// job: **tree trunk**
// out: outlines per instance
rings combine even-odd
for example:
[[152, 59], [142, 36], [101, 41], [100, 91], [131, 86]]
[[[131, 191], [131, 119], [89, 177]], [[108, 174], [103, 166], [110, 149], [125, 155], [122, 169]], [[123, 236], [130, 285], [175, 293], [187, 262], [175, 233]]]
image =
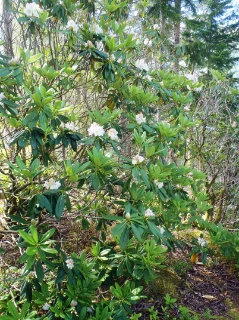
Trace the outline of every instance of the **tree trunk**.
[[11, 5], [9, 0], [9, 2], [5, 0], [5, 1], [2, 2], [2, 19], [3, 23], [2, 28], [4, 42], [4, 54], [10, 57], [14, 57], [13, 44], [13, 32], [12, 19], [13, 19], [11, 11]]

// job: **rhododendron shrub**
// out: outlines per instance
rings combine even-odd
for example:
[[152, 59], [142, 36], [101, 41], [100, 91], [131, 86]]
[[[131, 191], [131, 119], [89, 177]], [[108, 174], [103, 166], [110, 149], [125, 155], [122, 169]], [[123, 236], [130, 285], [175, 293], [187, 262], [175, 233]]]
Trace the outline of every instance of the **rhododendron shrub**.
[[[175, 73], [150, 67], [145, 61], [145, 53], [148, 49], [157, 51], [157, 32], [153, 31], [151, 39], [127, 30], [126, 25], [121, 19], [121, 13], [131, 3], [83, 2], [69, 1], [21, 2], [21, 6], [12, 5], [12, 9], [21, 30], [29, 30], [24, 43], [19, 42], [15, 58], [1, 55], [0, 104], [2, 127], [10, 139], [3, 141], [1, 160], [5, 167], [1, 174], [7, 204], [5, 212], [15, 224], [13, 228], [20, 233], [18, 245], [21, 249], [22, 276], [19, 281], [20, 295], [17, 309], [10, 296], [2, 302], [5, 318], [20, 313], [22, 319], [126, 319], [131, 310], [130, 306], [141, 298], [143, 285], [154, 278], [164, 261], [166, 250], [173, 250], [177, 242], [171, 232], [181, 227], [183, 222], [203, 214], [208, 207], [204, 190], [204, 175], [196, 169], [184, 165], [183, 160], [187, 138], [187, 129], [196, 125], [184, 111], [194, 101], [192, 81]], [[45, 230], [44, 221], [60, 222], [63, 216], [77, 218], [83, 229], [96, 228], [100, 234], [98, 241], [93, 241], [91, 250], [81, 247], [79, 252], [64, 252], [55, 234], [55, 227]], [[102, 292], [107, 288], [107, 300]], [[154, 25], [151, 30], [158, 30], [158, 25]], [[199, 245], [206, 245], [200, 239]]]

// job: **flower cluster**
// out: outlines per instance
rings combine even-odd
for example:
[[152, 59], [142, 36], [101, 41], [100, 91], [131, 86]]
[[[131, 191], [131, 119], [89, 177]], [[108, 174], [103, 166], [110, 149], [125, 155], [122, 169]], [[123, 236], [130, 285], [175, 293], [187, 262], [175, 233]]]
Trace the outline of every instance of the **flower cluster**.
[[144, 216], [145, 214], [145, 217], [154, 217], [155, 215], [152, 211], [152, 210], [148, 208], [145, 212]]
[[136, 61], [135, 66], [140, 69], [147, 71], [149, 70], [149, 68], [147, 64], [144, 60], [145, 59], [140, 59]]
[[73, 259], [68, 259], [65, 261], [68, 269], [73, 269], [74, 265], [74, 263]]
[[140, 113], [136, 115], [136, 121], [138, 124], [142, 124], [142, 123], [146, 122], [146, 118], [144, 117], [142, 113]]
[[62, 184], [58, 181], [56, 181], [52, 178], [50, 178], [49, 181], [45, 181], [44, 186], [46, 189], [58, 189], [61, 185]]
[[154, 180], [154, 182], [158, 188], [159, 189], [161, 189], [164, 185], [164, 183], [162, 182], [157, 181], [159, 180]]
[[118, 141], [119, 139], [117, 130], [113, 128], [112, 128], [108, 130], [107, 129], [107, 133], [110, 138], [110, 139]]
[[66, 26], [66, 28], [72, 31], [77, 32], [79, 28], [79, 27], [73, 20], [69, 20]]
[[184, 109], [185, 112], [190, 111], [190, 107], [189, 106], [185, 106]]
[[89, 128], [88, 129], [88, 134], [91, 136], [103, 136], [105, 132], [103, 127], [98, 124], [99, 123], [93, 122]]
[[86, 47], [94, 47], [94, 43], [93, 45], [92, 41], [88, 40], [85, 44]]
[[152, 45], [152, 40], [151, 40], [147, 38], [144, 40], [144, 45], [148, 46], [149, 47], [153, 46]]
[[47, 303], [46, 303], [42, 306], [42, 310], [47, 311], [49, 310], [51, 306]]
[[200, 237], [198, 239], [198, 244], [202, 247], [206, 246], [207, 245], [207, 241], [204, 239]]
[[146, 75], [145, 77], [144, 75], [144, 79], [150, 81], [152, 81], [152, 77], [150, 75]]
[[18, 63], [18, 59], [17, 58], [13, 58], [9, 60], [9, 64], [14, 65], [16, 65]]
[[144, 161], [144, 157], [140, 156], [141, 155], [137, 155], [133, 157], [132, 160], [132, 164], [134, 165], [142, 163]]
[[31, 17], [35, 17], [39, 18], [39, 13], [40, 15], [43, 11], [43, 10], [39, 5], [34, 2], [30, 3], [27, 3], [25, 9], [24, 7], [24, 12], [26, 16]]
[[73, 123], [71, 121], [70, 123], [66, 123], [64, 126], [64, 128], [72, 131], [76, 131], [80, 128]]
[[154, 30], [158, 31], [160, 28], [158, 24], [154, 24], [153, 27]]

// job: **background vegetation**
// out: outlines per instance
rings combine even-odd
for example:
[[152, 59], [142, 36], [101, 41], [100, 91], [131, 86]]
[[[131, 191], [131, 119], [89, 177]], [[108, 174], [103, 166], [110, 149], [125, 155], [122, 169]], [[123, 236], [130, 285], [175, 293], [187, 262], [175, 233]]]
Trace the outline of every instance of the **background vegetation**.
[[[170, 278], [169, 258], [175, 253], [186, 250], [193, 264], [200, 258], [204, 264], [218, 256], [231, 261], [236, 268], [239, 264], [238, 199], [238, 80], [232, 72], [238, 58], [238, 20], [228, 0], [180, 1], [103, 1], [45, 0], [32, 2], [16, 0], [4, 1], [1, 24], [2, 32], [0, 63], [0, 111], [1, 123], [0, 168], [2, 211], [0, 215], [2, 242], [1, 290], [1, 319], [139, 319], [142, 314], [135, 312], [134, 305], [147, 296], [147, 289], [160, 274]], [[192, 315], [186, 307], [180, 306], [176, 315], [173, 311], [177, 300], [164, 291], [162, 286], [159, 290], [164, 296], [161, 319], [199, 319], [196, 314]], [[175, 260], [173, 264], [173, 272], [183, 276], [190, 267], [188, 262]], [[157, 312], [152, 308], [148, 311], [150, 319], [157, 319]]]

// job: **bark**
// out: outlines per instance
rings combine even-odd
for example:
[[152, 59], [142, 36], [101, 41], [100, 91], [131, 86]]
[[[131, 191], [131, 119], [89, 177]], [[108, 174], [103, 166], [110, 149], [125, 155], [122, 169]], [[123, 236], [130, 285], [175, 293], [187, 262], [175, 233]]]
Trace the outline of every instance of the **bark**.
[[3, 20], [2, 29], [4, 41], [4, 54], [11, 57], [14, 57], [13, 44], [13, 27], [12, 23], [13, 17], [11, 11], [11, 6], [10, 2], [8, 6], [7, 6], [5, 1], [3, 1], [2, 4], [2, 22]]

